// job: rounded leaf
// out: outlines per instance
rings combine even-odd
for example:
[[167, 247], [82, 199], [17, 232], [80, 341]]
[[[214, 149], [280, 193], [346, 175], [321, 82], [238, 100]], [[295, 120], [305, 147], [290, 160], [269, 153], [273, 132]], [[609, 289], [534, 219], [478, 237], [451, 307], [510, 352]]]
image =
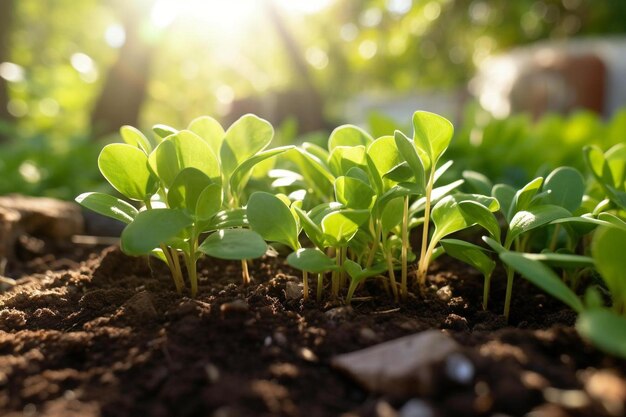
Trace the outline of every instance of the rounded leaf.
[[312, 273], [321, 273], [338, 269], [335, 261], [319, 250], [306, 248], [307, 249], [300, 249], [290, 254], [287, 258], [288, 265], [300, 270]]
[[290, 247], [294, 250], [299, 248], [297, 223], [291, 211], [284, 201], [272, 194], [264, 192], [256, 192], [251, 195], [247, 205], [247, 217], [251, 228], [262, 236], [267, 241], [280, 242]]
[[121, 238], [121, 248], [127, 254], [136, 256], [148, 254], [154, 249], [159, 247], [161, 244], [165, 244], [180, 236], [184, 229], [192, 225], [192, 220], [182, 210], [174, 209], [154, 209], [143, 211], [138, 213], [133, 222], [126, 227], [122, 233]]
[[373, 204], [375, 196], [374, 190], [367, 184], [358, 179], [344, 176], [336, 178], [334, 186], [336, 198], [338, 202], [349, 208], [358, 209], [369, 209]]
[[349, 146], [349, 147], [362, 145], [363, 146], [367, 146], [374, 140], [369, 134], [359, 127], [352, 125], [343, 125], [334, 129], [331, 134], [328, 141], [328, 147], [329, 153], [338, 146]]
[[270, 143], [274, 134], [274, 130], [271, 124], [267, 121], [251, 114], [246, 114], [233, 123], [226, 132], [220, 150], [220, 157], [225, 176], [229, 177], [236, 167], [252, 156], [266, 148]]
[[132, 222], [138, 213], [138, 210], [133, 206], [122, 200], [107, 194], [95, 192], [91, 192], [87, 193], [84, 193], [76, 197], [75, 201], [82, 205], [82, 206], [102, 215], [118, 220], [128, 224]]
[[451, 122], [445, 118], [437, 114], [424, 111], [416, 111], [413, 116], [414, 137], [413, 137], [416, 147], [424, 151], [428, 157], [430, 161], [422, 161], [426, 171], [436, 164], [449, 145], [454, 133], [454, 128]]
[[267, 245], [261, 236], [257, 233], [248, 229], [224, 229], [216, 232], [207, 237], [198, 249], [201, 252], [216, 258], [230, 260], [240, 260], [257, 258], [263, 256], [267, 249]]
[[178, 208], [186, 210], [190, 214], [195, 216], [197, 203], [199, 197], [203, 190], [212, 183], [209, 177], [201, 171], [195, 168], [186, 168], [181, 170], [174, 180], [168, 191], [167, 196], [168, 205], [172, 208]]
[[134, 127], [127, 125], [120, 127], [120, 133], [124, 142], [132, 146], [137, 147], [141, 149], [147, 154], [152, 153], [152, 145], [142, 132]]
[[225, 135], [225, 131], [219, 122], [213, 118], [208, 116], [202, 116], [195, 119], [189, 124], [188, 129], [198, 135], [203, 140], [208, 143], [215, 155], [219, 155], [222, 143]]
[[549, 204], [558, 205], [572, 212], [580, 207], [585, 190], [585, 180], [578, 170], [570, 167], [560, 167], [551, 172], [546, 178], [543, 186], [543, 190], [548, 192], [546, 199]]
[[148, 157], [145, 152], [136, 147], [126, 144], [109, 144], [102, 149], [98, 159], [98, 166], [102, 174], [113, 187], [129, 199], [140, 201], [144, 201], [152, 195], [156, 188], [157, 180], [151, 172], [148, 166]]

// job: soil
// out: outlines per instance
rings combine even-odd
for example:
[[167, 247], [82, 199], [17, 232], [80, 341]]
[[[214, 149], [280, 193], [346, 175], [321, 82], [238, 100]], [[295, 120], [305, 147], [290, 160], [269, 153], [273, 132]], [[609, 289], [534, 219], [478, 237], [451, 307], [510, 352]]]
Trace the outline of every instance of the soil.
[[[626, 362], [602, 353], [580, 339], [573, 326], [575, 313], [522, 280], [516, 281], [510, 323], [502, 318], [505, 280], [501, 272], [494, 278], [489, 311], [481, 311], [482, 276], [451, 259], [441, 258], [432, 266], [429, 278], [434, 290], [425, 298], [413, 296], [407, 303], [395, 304], [377, 281], [368, 282], [349, 308], [340, 302], [289, 299], [285, 290], [288, 282], [300, 282], [296, 273], [285, 266], [282, 258], [267, 258], [251, 263], [254, 284], [243, 287], [239, 263], [205, 259], [199, 263], [200, 291], [196, 300], [177, 294], [165, 267], [155, 261], [124, 256], [117, 247], [68, 247], [55, 249], [56, 256], [32, 252], [25, 243], [19, 260], [6, 273], [17, 280], [16, 286], [0, 294], [0, 416], [204, 416], [227, 417], [250, 416], [524, 416], [622, 416], [625, 410]], [[474, 375], [468, 383], [454, 382], [442, 362], [434, 367], [429, 393], [417, 399], [382, 396], [367, 392], [329, 365], [336, 354], [358, 350], [374, 344], [433, 328], [442, 329], [462, 345], [462, 352], [473, 364]]]

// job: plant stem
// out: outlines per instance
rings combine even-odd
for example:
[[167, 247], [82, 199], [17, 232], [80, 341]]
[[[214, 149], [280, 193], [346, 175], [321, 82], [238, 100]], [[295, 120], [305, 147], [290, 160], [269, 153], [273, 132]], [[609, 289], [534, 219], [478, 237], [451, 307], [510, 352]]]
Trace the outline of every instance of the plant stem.
[[345, 287], [346, 279], [346, 274], [345, 270], [343, 266], [347, 257], [347, 247], [342, 247], [340, 250], [340, 255], [341, 255], [340, 259], [341, 265], [340, 263], [341, 268], [340, 273], [340, 289], [342, 289]]
[[375, 255], [377, 251], [380, 239], [380, 236], [382, 232], [382, 226], [380, 222], [376, 220], [376, 225], [374, 233], [374, 240], [368, 256], [365, 267], [368, 268], [372, 265]]
[[198, 289], [197, 266], [196, 264], [197, 258], [196, 253], [197, 239], [195, 236], [195, 229], [189, 242], [189, 254], [185, 254], [186, 267], [190, 283], [191, 289], [191, 297], [195, 299]]
[[241, 259], [242, 271], [243, 285], [247, 285], [250, 284], [251, 280], [249, 273], [248, 267], [247, 260], [243, 259], [242, 261]]
[[431, 197], [434, 180], [435, 168], [433, 165], [430, 170], [429, 180], [426, 185], [424, 216], [422, 239], [420, 258], [418, 262], [418, 282], [421, 294], [425, 293], [425, 286], [428, 264], [425, 259], [428, 242], [429, 229], [431, 205]]
[[391, 251], [389, 251], [385, 253], [385, 258], [387, 263], [388, 271], [390, 282], [395, 303], [396, 302], [398, 302], [398, 294], [397, 285], [395, 277], [395, 274], [393, 266]]
[[560, 231], [560, 224], [556, 224], [554, 229], [553, 233], [549, 247], [551, 252], [553, 252], [555, 251], [558, 240], [558, 236]]
[[512, 290], [514, 278], [514, 271], [512, 267], [507, 266], [506, 269], [507, 279], [507, 283], [505, 299], [504, 311], [504, 315], [507, 322], [508, 322], [509, 317], [511, 300], [512, 296]]
[[408, 296], [407, 279], [408, 273], [407, 256], [409, 243], [408, 240], [408, 223], [409, 197], [405, 195], [404, 202], [402, 224], [402, 233], [401, 240], [402, 238], [401, 257], [401, 297], [404, 302]]
[[303, 277], [303, 299], [306, 300], [308, 299], [309, 290], [308, 279], [308, 273], [307, 271], [303, 271], [302, 273]]
[[[337, 298], [339, 294], [339, 269], [332, 272], [331, 278], [332, 294], [333, 298]], [[337, 266], [341, 268], [341, 248], [337, 248], [335, 251], [335, 261]]]
[[184, 286], [184, 282], [182, 279], [182, 272], [176, 270], [174, 262], [171, 254], [168, 248], [163, 244], [161, 244], [160, 247], [166, 259], [166, 263], [169, 269], [175, 284], [176, 290], [178, 294], [182, 294], [182, 290]]
[[486, 311], [488, 306], [488, 302], [490, 291], [490, 289], [491, 273], [484, 275], [484, 281], [483, 298], [482, 307], [484, 311]]
[[322, 297], [323, 287], [323, 280], [324, 274], [322, 273], [318, 273], [317, 281], [317, 285], [316, 296], [318, 302], [320, 302]]

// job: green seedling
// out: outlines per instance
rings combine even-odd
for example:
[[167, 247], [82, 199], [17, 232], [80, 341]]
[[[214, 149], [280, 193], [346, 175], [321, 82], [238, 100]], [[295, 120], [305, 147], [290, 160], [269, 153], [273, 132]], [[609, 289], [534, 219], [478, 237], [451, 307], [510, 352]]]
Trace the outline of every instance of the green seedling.
[[[539, 255], [510, 252], [500, 253], [501, 260], [516, 270], [527, 279], [554, 297], [562, 301], [579, 314], [576, 326], [580, 334], [587, 338], [598, 347], [612, 354], [626, 358], [626, 287], [624, 278], [625, 262], [620, 250], [626, 243], [626, 231], [618, 227], [601, 227], [595, 232], [592, 245], [593, 259], [581, 256], [571, 255], [564, 257], [557, 254], [550, 254], [543, 258]], [[563, 267], [587, 267], [593, 263], [602, 276], [611, 296], [612, 304], [610, 309], [603, 306], [600, 298], [593, 288], [588, 288], [584, 302], [545, 264], [551, 264]]]
[[[588, 146], [583, 149], [586, 163], [593, 176], [603, 190], [605, 195], [609, 200], [612, 206], [616, 207], [622, 210], [626, 210], [626, 145], [621, 143], [612, 147], [604, 153], [596, 146]], [[608, 204], [606, 208], [612, 208]]]
[[483, 274], [484, 280], [483, 297], [482, 306], [483, 310], [487, 310], [490, 291], [490, 285], [491, 277], [497, 263], [489, 256], [485, 254], [484, 249], [468, 242], [456, 239], [442, 239], [440, 243], [443, 248], [448, 255], [464, 262], [476, 269]]

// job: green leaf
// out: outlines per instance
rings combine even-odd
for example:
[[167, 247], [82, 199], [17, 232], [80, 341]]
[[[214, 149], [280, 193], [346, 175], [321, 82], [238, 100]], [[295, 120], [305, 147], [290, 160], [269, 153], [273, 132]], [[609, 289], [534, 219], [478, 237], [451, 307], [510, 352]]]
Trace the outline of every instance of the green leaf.
[[461, 211], [456, 200], [451, 196], [447, 196], [438, 202], [433, 208], [431, 216], [435, 229], [432, 237], [431, 238], [431, 242], [437, 242], [445, 236], [466, 228], [473, 224], [468, 222], [466, 218]]
[[267, 249], [267, 245], [261, 236], [257, 233], [248, 229], [223, 229], [209, 235], [199, 247], [198, 250], [203, 253], [212, 257], [229, 260], [240, 260], [257, 258], [263, 256]]
[[351, 147], [339, 146], [334, 148], [329, 157], [328, 163], [330, 171], [334, 177], [345, 176], [351, 168], [356, 167], [363, 169], [367, 169], [366, 155], [364, 146], [357, 146]]
[[543, 205], [539, 206], [533, 207], [531, 209], [517, 212], [513, 217], [510, 223], [504, 246], [508, 248], [511, 244], [519, 235], [548, 224], [555, 220], [571, 216], [571, 213], [562, 207], [551, 205]]
[[237, 167], [252, 156], [265, 149], [270, 143], [274, 135], [274, 130], [271, 124], [267, 121], [251, 114], [246, 114], [233, 123], [226, 132], [224, 138], [220, 151], [220, 157], [225, 177], [230, 177]]
[[324, 240], [323, 233], [321, 227], [316, 224], [309, 216], [309, 215], [298, 207], [292, 206], [292, 208], [298, 216], [300, 220], [300, 224], [302, 228], [307, 236], [316, 247], [320, 248], [324, 248]]
[[400, 131], [396, 131], [394, 134], [395, 143], [398, 150], [411, 169], [417, 186], [421, 191], [422, 195], [424, 192], [426, 180], [425, 179], [425, 170], [424, 165], [417, 152], [415, 145], [415, 143], [408, 138]]
[[448, 255], [461, 261], [471, 266], [481, 272], [485, 276], [490, 276], [495, 268], [496, 264], [494, 260], [485, 253], [485, 249], [465, 241], [454, 239], [443, 239], [439, 242]]
[[373, 267], [363, 269], [359, 264], [347, 258], [343, 264], [343, 267], [350, 277], [352, 281], [356, 281], [358, 283], [368, 278], [379, 275], [387, 270], [386, 264], [378, 264], [371, 266]]
[[579, 313], [583, 311], [583, 306], [581, 301], [575, 293], [549, 268], [539, 261], [526, 257], [525, 254], [513, 252], [504, 252], [500, 254], [500, 259], [506, 264], [510, 266], [535, 285], [554, 297], [558, 299]]
[[560, 167], [551, 172], [546, 178], [542, 189], [549, 192], [546, 198], [546, 203], [560, 206], [572, 212], [580, 207], [585, 190], [585, 180], [578, 170], [570, 167]]
[[512, 216], [509, 216], [512, 210], [513, 201], [515, 197], [516, 191], [514, 188], [506, 184], [498, 184], [493, 187], [491, 194], [492, 196], [497, 199], [500, 205], [501, 211], [508, 221], [510, 221]]
[[[210, 184], [202, 190], [197, 199], [195, 209], [195, 214], [197, 218], [204, 221], [211, 220], [221, 209], [223, 202], [223, 192], [222, 187], [216, 184]], [[244, 225], [243, 224], [236, 224], [236, 226]]]
[[414, 142], [418, 149], [422, 149], [428, 157], [428, 160], [422, 160], [425, 171], [429, 171], [432, 167], [436, 166], [437, 162], [449, 145], [454, 132], [454, 128], [451, 122], [442, 116], [433, 113], [422, 111], [416, 111], [413, 116], [414, 138]]
[[367, 146], [374, 140], [369, 134], [359, 127], [352, 125], [343, 125], [334, 129], [329, 138], [328, 147], [329, 152], [332, 152], [337, 146], [347, 146], [351, 147], [360, 145]]
[[266, 241], [283, 243], [296, 251], [300, 246], [298, 239], [298, 228], [297, 223], [289, 207], [279, 198], [272, 194], [264, 192], [256, 192], [251, 195], [247, 205], [247, 217], [251, 228], [262, 236]]
[[512, 218], [516, 213], [521, 211], [526, 210], [530, 207], [532, 202], [534, 198], [540, 190], [542, 186], [544, 180], [541, 176], [533, 180], [517, 191], [513, 200], [509, 213], [509, 218]]
[[192, 220], [182, 210], [176, 209], [154, 209], [143, 211], [138, 213], [133, 222], [128, 225], [121, 234], [121, 248], [126, 254], [137, 256], [147, 254], [162, 244], [166, 244], [180, 235], [182, 231], [192, 225]]
[[167, 200], [170, 208], [177, 208], [186, 210], [190, 215], [195, 216], [198, 199], [203, 190], [208, 186], [212, 184], [211, 179], [201, 171], [195, 168], [184, 168], [176, 176], [167, 193]]
[[292, 146], [281, 147], [272, 149], [257, 153], [239, 164], [231, 175], [230, 182], [231, 189], [233, 193], [240, 193], [242, 190], [254, 166], [267, 159], [283, 153], [286, 151], [295, 148]]
[[503, 253], [507, 251], [500, 243], [492, 238], [487, 236], [483, 236], [482, 239], [492, 250], [499, 254]]
[[332, 187], [335, 178], [330, 171], [324, 162], [314, 155], [301, 148], [297, 147], [285, 154], [285, 159], [288, 159], [297, 165], [299, 169], [299, 173], [303, 176], [309, 189], [313, 190], [317, 197], [323, 200], [328, 198], [328, 196], [332, 191]]
[[214, 183], [221, 184], [221, 174], [219, 162], [216, 156], [212, 151], [208, 144], [197, 135], [190, 131], [184, 130], [170, 136], [157, 146], [157, 147], [150, 155], [149, 159], [150, 165], [154, 171], [168, 188], [172, 185], [177, 175], [185, 168], [195, 168], [204, 173]]
[[324, 217], [321, 222], [322, 230], [325, 238], [331, 246], [335, 247], [340, 246], [345, 246], [357, 232], [359, 225], [351, 219], [343, 211], [337, 211], [329, 214]]
[[620, 218], [610, 213], [600, 213], [598, 216], [598, 220], [606, 222], [613, 226], [626, 230], [626, 222]]
[[297, 269], [313, 273], [321, 273], [339, 269], [334, 260], [330, 258], [320, 250], [307, 248], [305, 249], [300, 249], [290, 254], [287, 258], [287, 264]]
[[[238, 208], [236, 209], [228, 209], [217, 212], [214, 216], [210, 217], [209, 218], [207, 213], [207, 219], [200, 224], [200, 227], [203, 232], [207, 232], [212, 231], [231, 228], [240, 228], [248, 225], [245, 209]], [[216, 185], [212, 185], [208, 187], [213, 187]], [[200, 202], [202, 198], [198, 201]]]
[[164, 139], [169, 136], [178, 132], [178, 130], [174, 128], [167, 125], [161, 124], [157, 124], [152, 127], [153, 132], [159, 137], [163, 139]]
[[498, 222], [491, 210], [490, 210], [482, 204], [474, 201], [461, 201], [459, 204], [460, 209], [465, 216], [468, 223], [475, 223], [487, 230], [492, 237], [498, 241], [501, 239], [501, 230]]
[[143, 135], [143, 133], [134, 127], [126, 125], [120, 128], [120, 133], [125, 143], [132, 146], [137, 147], [141, 149], [148, 155], [152, 151], [152, 145], [148, 139]]
[[138, 212], [136, 208], [124, 201], [110, 195], [96, 192], [90, 192], [84, 193], [75, 198], [75, 201], [83, 206], [95, 212], [103, 215], [123, 222], [127, 224], [132, 222], [136, 216]]
[[606, 309], [599, 308], [583, 311], [579, 316], [576, 325], [577, 331], [584, 337], [588, 339], [601, 350], [620, 357], [626, 359], [626, 317], [620, 316]]
[[358, 209], [368, 209], [372, 207], [375, 195], [374, 192], [370, 186], [360, 180], [344, 176], [336, 178], [334, 185], [336, 200], [340, 203], [349, 208]]
[[489, 178], [481, 173], [474, 171], [468, 170], [462, 172], [463, 178], [467, 184], [471, 187], [473, 192], [486, 195], [490, 195], [493, 188], [493, 185]]
[[98, 159], [98, 166], [103, 175], [112, 186], [122, 194], [130, 199], [140, 201], [145, 201], [156, 191], [157, 181], [148, 168], [148, 157], [145, 152], [136, 147], [125, 144], [109, 144], [102, 149]]
[[545, 253], [525, 253], [524, 256], [528, 259], [539, 261], [549, 266], [561, 268], [577, 268], [594, 267], [595, 265], [594, 261], [592, 258], [585, 256], [562, 253], [553, 253], [547, 252]]
[[[434, 204], [438, 201], [463, 184], [465, 180], [457, 180], [453, 182], [433, 189], [431, 193], [431, 204]], [[423, 211], [425, 207], [426, 197], [422, 196], [417, 200], [410, 206], [410, 211], [411, 215], [413, 215]]]
[[376, 189], [378, 194], [381, 194], [389, 189], [393, 185], [393, 181], [383, 179], [383, 176], [399, 164], [403, 162], [403, 159], [399, 153], [395, 144], [395, 138], [392, 136], [384, 136], [377, 139], [368, 146], [366, 150], [366, 158], [372, 182]]
[[208, 144], [215, 155], [219, 155], [222, 143], [225, 135], [225, 131], [219, 122], [213, 118], [208, 116], [202, 116], [195, 119], [189, 124], [188, 129], [196, 134]]
[[383, 233], [388, 233], [402, 222], [404, 207], [404, 199], [401, 197], [390, 200], [384, 207], [380, 219]]
[[624, 254], [624, 248], [626, 248], [626, 231], [620, 228], [614, 227], [601, 227], [596, 230], [593, 238], [591, 250], [597, 268], [611, 293], [613, 299], [613, 303], [624, 306], [626, 305], [626, 257]]

